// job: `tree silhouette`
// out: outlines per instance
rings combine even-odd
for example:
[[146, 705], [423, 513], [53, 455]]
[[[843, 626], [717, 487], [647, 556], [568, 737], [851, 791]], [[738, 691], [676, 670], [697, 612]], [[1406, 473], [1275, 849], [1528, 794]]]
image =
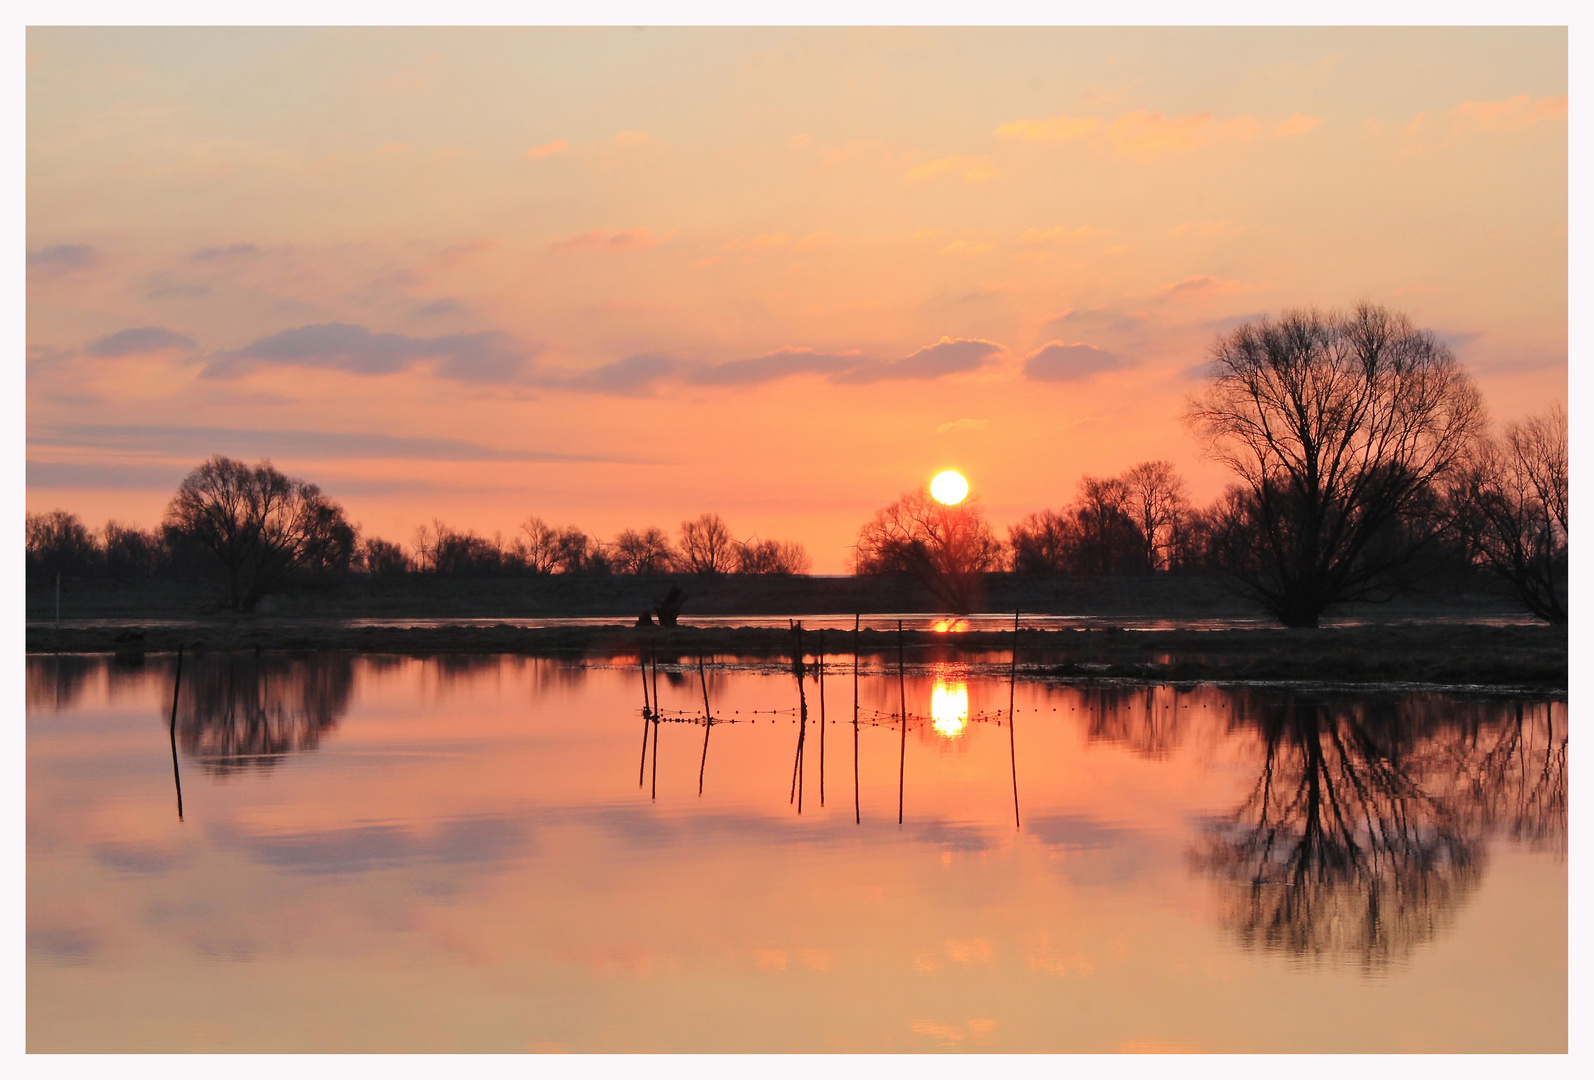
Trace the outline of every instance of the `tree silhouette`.
[[982, 573], [1000, 569], [1004, 552], [972, 499], [951, 507], [937, 502], [926, 492], [913, 492], [877, 512], [874, 519], [862, 528], [855, 553], [855, 571], [860, 574], [904, 573], [922, 584], [949, 610], [960, 613], [972, 610]]
[[296, 570], [348, 570], [353, 557], [357, 535], [338, 505], [325, 498], [315, 485], [282, 475], [267, 462], [252, 466], [218, 455], [188, 473], [167, 509], [165, 524], [170, 533], [193, 540], [212, 552], [221, 562], [228, 581], [229, 606], [235, 611], [252, 611], [267, 593], [276, 589]]
[[178, 700], [177, 731], [180, 747], [208, 771], [220, 774], [274, 766], [284, 755], [312, 750], [348, 709], [354, 682], [352, 658], [337, 654], [291, 657], [232, 654], [201, 660], [185, 671]]
[[1369, 970], [1397, 961], [1439, 933], [1481, 878], [1482, 834], [1475, 816], [1464, 814], [1455, 799], [1431, 793], [1422, 781], [1422, 765], [1432, 755], [1419, 746], [1415, 727], [1396, 705], [1362, 701], [1335, 703], [1299, 695], [1264, 706], [1257, 720], [1263, 744], [1263, 764], [1252, 791], [1230, 817], [1211, 824], [1195, 864], [1227, 884], [1226, 922], [1244, 944], [1314, 958], [1350, 958]]
[[1475, 458], [1453, 489], [1450, 498], [1463, 534], [1491, 570], [1510, 584], [1526, 607], [1537, 616], [1554, 624], [1568, 621], [1568, 425], [1565, 411], [1557, 407], [1521, 423], [1508, 426], [1503, 441], [1480, 440]]
[[735, 566], [735, 545], [729, 529], [718, 513], [705, 513], [695, 520], [682, 522], [680, 533], [679, 559], [682, 570], [699, 575], [714, 575], [730, 572]]
[[1246, 590], [1288, 626], [1315, 627], [1324, 608], [1338, 602], [1384, 596], [1414, 552], [1440, 532], [1441, 517], [1424, 512], [1435, 482], [1451, 474], [1482, 427], [1483, 411], [1478, 393], [1451, 353], [1428, 332], [1415, 330], [1405, 316], [1365, 304], [1346, 314], [1297, 311], [1249, 322], [1220, 337], [1213, 346], [1207, 390], [1192, 400], [1187, 418], [1214, 457], [1230, 467], [1241, 480], [1235, 510], [1242, 515], [1228, 565]]

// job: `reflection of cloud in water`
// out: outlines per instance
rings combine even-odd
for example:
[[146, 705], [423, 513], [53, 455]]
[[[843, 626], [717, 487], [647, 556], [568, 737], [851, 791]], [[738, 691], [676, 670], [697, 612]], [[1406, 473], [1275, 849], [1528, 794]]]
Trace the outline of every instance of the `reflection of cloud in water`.
[[424, 833], [399, 824], [360, 825], [305, 832], [260, 833], [229, 827], [219, 833], [224, 842], [249, 854], [257, 862], [305, 874], [357, 873], [423, 864], [497, 863], [533, 848], [530, 831], [524, 823], [502, 815], [454, 818], [438, 822], [434, 830]]

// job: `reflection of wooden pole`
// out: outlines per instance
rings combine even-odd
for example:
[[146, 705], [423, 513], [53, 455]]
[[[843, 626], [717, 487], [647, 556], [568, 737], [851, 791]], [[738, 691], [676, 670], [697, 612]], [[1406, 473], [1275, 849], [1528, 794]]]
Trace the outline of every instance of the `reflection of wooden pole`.
[[178, 814], [180, 823], [183, 819], [183, 810], [177, 750], [175, 740], [175, 732], [182, 666], [183, 648], [180, 643], [178, 652], [172, 705], [169, 729]]
[[660, 715], [660, 707], [657, 680], [657, 661], [656, 642], [650, 646], [652, 665], [653, 716], [656, 722]]
[[699, 789], [699, 795], [702, 795], [706, 766], [706, 755], [710, 732], [713, 722], [706, 685], [706, 676], [704, 670], [703, 658], [700, 652], [699, 659], [699, 669], [705, 708], [705, 733], [700, 766]]
[[640, 762], [639, 767], [639, 788], [645, 783], [649, 727], [653, 712], [649, 705], [647, 670], [647, 653], [639, 648], [639, 660], [644, 693], [644, 705], [643, 714], [644, 720]]
[[1016, 683], [1016, 671], [1019, 623], [1019, 612], [1015, 610], [1014, 632], [1010, 676], [1010, 705], [1009, 712], [1010, 750], [1015, 816], [1015, 828], [1020, 828], [1019, 803], [1016, 770], [1016, 755], [1014, 721], [1014, 699]]
[[799, 690], [799, 735], [795, 754], [791, 796], [789, 802], [795, 801], [799, 815], [802, 809], [803, 767], [803, 757], [806, 729], [806, 719], [807, 715], [805, 689], [803, 683], [805, 673], [803, 661], [803, 655], [800, 626], [793, 625], [793, 670]]
[[904, 790], [905, 784], [905, 745], [907, 722], [905, 699], [904, 652], [903, 639], [903, 624], [899, 618], [898, 625], [899, 667], [899, 690], [901, 717], [901, 736], [899, 754], [899, 826], [903, 821]]
[[860, 637], [859, 633], [861, 621], [861, 615], [855, 613], [854, 650], [854, 693], [853, 707], [855, 823], [861, 823], [861, 812], [859, 800], [859, 763], [858, 759], [859, 745], [858, 733], [859, 729], [859, 685], [858, 680]]
[[653, 727], [652, 738], [653, 743], [652, 752], [651, 789], [650, 798], [656, 799], [657, 748], [657, 737], [659, 722], [656, 716], [652, 723]]
[[824, 630], [820, 628], [818, 651], [818, 677], [820, 712], [820, 760], [819, 791], [821, 808], [825, 805], [825, 732], [826, 718], [824, 684]]

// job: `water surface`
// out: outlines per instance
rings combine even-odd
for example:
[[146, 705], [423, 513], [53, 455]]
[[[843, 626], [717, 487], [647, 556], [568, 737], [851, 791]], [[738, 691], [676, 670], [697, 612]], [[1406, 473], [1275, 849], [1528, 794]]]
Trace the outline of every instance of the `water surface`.
[[125, 666], [100, 657], [30, 657], [27, 670], [28, 1045], [30, 1050], [577, 1051], [1565, 1051], [1567, 1039], [1566, 702], [1406, 691], [1061, 684], [1001, 677], [997, 663], [865, 664], [855, 682], [848, 657], [799, 685], [789, 666], [718, 660], [658, 668], [659, 723], [643, 718], [644, 681], [633, 658], [585, 665], [527, 657], [188, 656], [171, 726], [174, 657]]

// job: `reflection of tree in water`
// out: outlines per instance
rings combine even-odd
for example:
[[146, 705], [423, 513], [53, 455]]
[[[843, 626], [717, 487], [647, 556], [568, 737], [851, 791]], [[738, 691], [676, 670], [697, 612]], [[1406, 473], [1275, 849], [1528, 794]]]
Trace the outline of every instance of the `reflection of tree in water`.
[[1565, 735], [1544, 730], [1549, 710], [1535, 731], [1508, 706], [1379, 695], [1337, 702], [1300, 696], [1264, 703], [1236, 701], [1261, 736], [1263, 764], [1252, 791], [1231, 816], [1212, 825], [1195, 862], [1228, 885], [1224, 918], [1244, 943], [1306, 957], [1352, 959], [1369, 969], [1400, 960], [1441, 932], [1481, 879], [1485, 838], [1498, 822], [1513, 835], [1546, 842], [1565, 833]]
[[1187, 710], [1191, 695], [1189, 690], [1165, 685], [1157, 686], [1099, 685], [1083, 692], [1081, 696], [1088, 721], [1089, 739], [1122, 743], [1141, 756], [1157, 759], [1164, 758], [1178, 747], [1184, 735], [1181, 710]]
[[333, 727], [348, 707], [353, 687], [353, 661], [347, 656], [334, 654], [303, 657], [257, 656], [244, 654], [201, 658], [184, 671], [177, 718], [177, 737], [184, 752], [198, 759], [207, 771], [224, 774], [250, 768], [268, 768], [286, 754], [316, 749], [322, 734]]

